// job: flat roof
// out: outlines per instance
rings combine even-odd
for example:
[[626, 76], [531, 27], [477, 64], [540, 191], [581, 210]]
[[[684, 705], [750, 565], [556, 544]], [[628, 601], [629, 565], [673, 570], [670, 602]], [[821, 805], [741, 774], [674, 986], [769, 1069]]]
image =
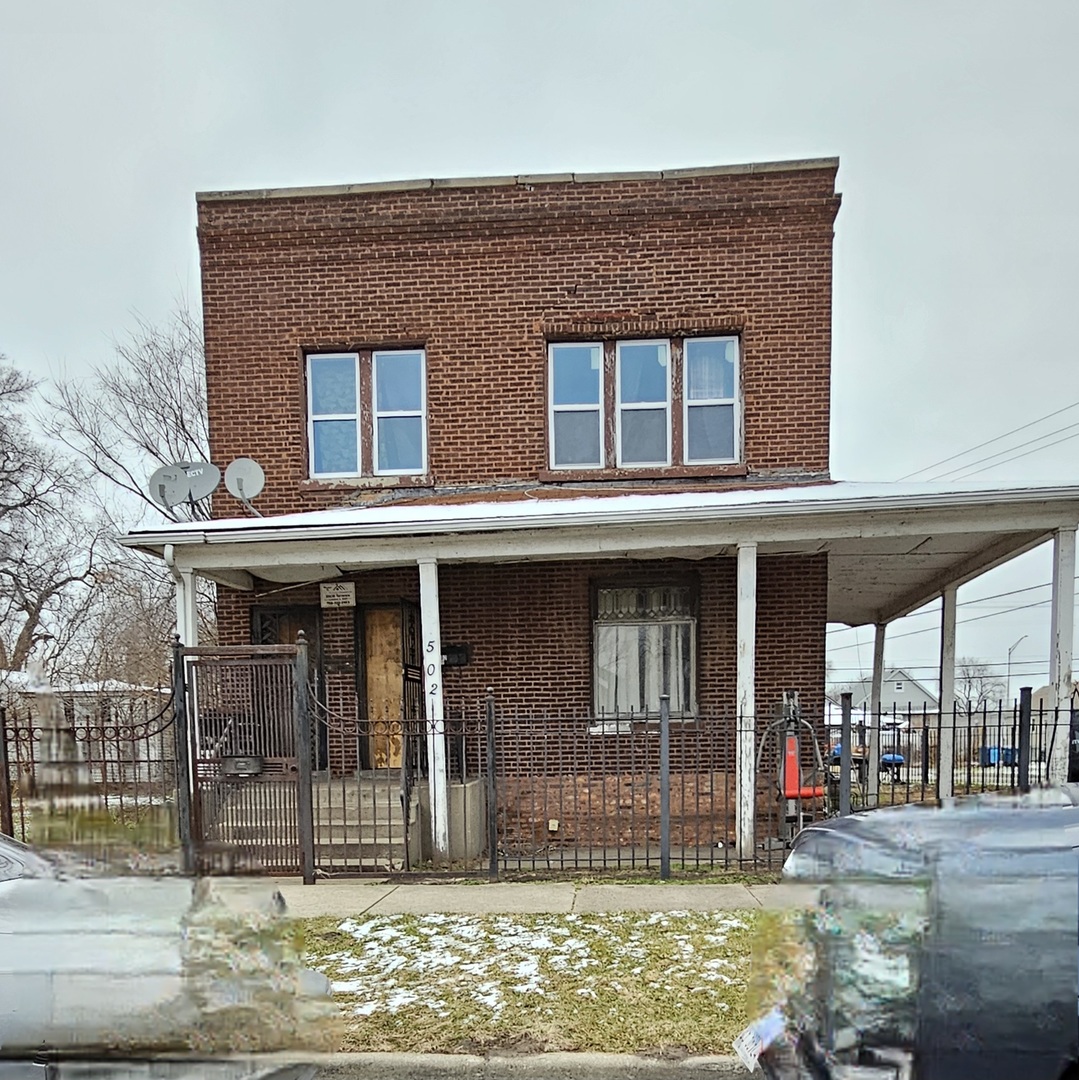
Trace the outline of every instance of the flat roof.
[[309, 186], [196, 192], [196, 202], [236, 201], [259, 199], [319, 197], [437, 189], [512, 186], [528, 187], [544, 184], [580, 184], [643, 180], [647, 181], [687, 179], [716, 176], [799, 171], [838, 168], [839, 157], [817, 158], [675, 169], [658, 171], [631, 171], [591, 173], [560, 173], [473, 177], [418, 179], [338, 185]]

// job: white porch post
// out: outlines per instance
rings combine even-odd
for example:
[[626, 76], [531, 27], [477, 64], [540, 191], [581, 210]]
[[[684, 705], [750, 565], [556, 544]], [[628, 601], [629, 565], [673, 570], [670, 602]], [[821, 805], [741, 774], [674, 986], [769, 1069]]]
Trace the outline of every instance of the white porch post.
[[1048, 780], [1054, 784], [1067, 783], [1068, 762], [1070, 743], [1070, 711], [1073, 681], [1073, 643], [1076, 555], [1076, 528], [1058, 529], [1054, 536], [1050, 647], [1050, 684], [1054, 691], [1057, 720]]
[[180, 571], [176, 579], [176, 632], [182, 644], [191, 647], [198, 646], [198, 620], [196, 575], [190, 571]]
[[867, 791], [871, 805], [875, 804], [879, 794], [880, 752], [880, 724], [886, 631], [887, 623], [876, 623], [875, 630], [870, 705], [868, 758], [867, 767]]
[[445, 857], [449, 850], [447, 774], [442, 677], [442, 652], [438, 590], [438, 564], [434, 559], [418, 561], [425, 689], [431, 816], [431, 830], [433, 850], [436, 856]]
[[940, 659], [940, 691], [938, 709], [940, 728], [937, 767], [938, 778], [937, 785], [938, 797], [942, 799], [953, 795], [955, 691], [956, 607], [957, 589], [953, 585], [943, 591], [942, 604]]
[[737, 599], [736, 612], [737, 634], [736, 684], [737, 696], [736, 777], [737, 798], [736, 823], [739, 858], [752, 859], [755, 853], [755, 795], [756, 785], [755, 762], [755, 652], [757, 585], [757, 545], [754, 541], [737, 544]]

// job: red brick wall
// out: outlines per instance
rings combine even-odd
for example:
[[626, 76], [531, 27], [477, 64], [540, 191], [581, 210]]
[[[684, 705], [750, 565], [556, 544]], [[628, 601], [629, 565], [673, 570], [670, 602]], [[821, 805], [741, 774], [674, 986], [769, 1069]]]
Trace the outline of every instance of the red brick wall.
[[[702, 714], [734, 716], [735, 708], [735, 559], [715, 558], [695, 562], [629, 563], [612, 561], [442, 566], [439, 583], [443, 644], [466, 643], [473, 647], [471, 664], [443, 671], [447, 711], [475, 710], [491, 686], [501, 708], [560, 717], [587, 717], [591, 712], [591, 582], [626, 575], [645, 582], [663, 570], [695, 575], [699, 581], [698, 702]], [[757, 703], [759, 716], [770, 718], [785, 689], [799, 689], [807, 716], [822, 714], [827, 582], [826, 556], [761, 557], [758, 564]], [[323, 611], [322, 649], [331, 709], [345, 713], [353, 708], [354, 669], [353, 614], [350, 608]], [[318, 604], [317, 586], [263, 597], [220, 589], [221, 642], [248, 641], [250, 604]], [[418, 572], [409, 568], [356, 575], [358, 604], [418, 600]]]
[[[438, 489], [472, 485], [524, 485], [542, 482], [546, 463], [546, 341], [736, 332], [742, 336], [746, 466], [750, 481], [820, 477], [828, 470], [831, 261], [835, 170], [833, 166], [678, 178], [465, 186], [233, 200], [202, 198], [198, 206], [212, 453], [222, 467], [236, 456], [255, 456], [267, 471], [267, 486], [257, 505], [268, 515], [377, 496], [386, 483], [330, 485], [308, 481], [303, 350], [425, 345], [428, 353], [429, 476], [420, 483]], [[219, 491], [214, 511], [236, 515], [236, 502]], [[703, 479], [739, 473], [708, 466], [691, 473]]]

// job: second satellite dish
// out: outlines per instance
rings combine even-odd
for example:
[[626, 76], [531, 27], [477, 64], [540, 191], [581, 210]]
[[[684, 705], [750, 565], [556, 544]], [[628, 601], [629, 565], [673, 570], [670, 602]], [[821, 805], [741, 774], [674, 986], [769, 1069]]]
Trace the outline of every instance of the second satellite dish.
[[237, 498], [246, 503], [258, 496], [263, 489], [265, 482], [265, 475], [263, 470], [257, 462], [249, 458], [237, 458], [226, 469], [224, 477], [227, 490]]
[[203, 462], [196, 462], [185, 465], [185, 470], [190, 489], [189, 498], [193, 501], [197, 501], [210, 495], [214, 491], [221, 479], [221, 473], [219, 468], [211, 463]]

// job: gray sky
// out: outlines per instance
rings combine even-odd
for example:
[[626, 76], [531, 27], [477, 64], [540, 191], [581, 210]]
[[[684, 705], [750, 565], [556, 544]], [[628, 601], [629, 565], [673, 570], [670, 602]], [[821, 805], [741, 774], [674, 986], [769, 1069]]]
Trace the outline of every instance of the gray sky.
[[[163, 320], [178, 295], [199, 296], [193, 193], [198, 190], [543, 171], [649, 169], [839, 155], [842, 202], [835, 241], [833, 475], [845, 479], [895, 479], [1079, 400], [1072, 311], [1079, 274], [1079, 204], [1074, 195], [1079, 153], [1079, 5], [1072, 0], [928, 2], [716, 0], [489, 2], [166, 0], [0, 0], [0, 351], [36, 374], [78, 373], [110, 357], [110, 339], [132, 325], [134, 314]], [[1003, 665], [1007, 648], [1025, 632], [1012, 660], [1035, 674], [1048, 646], [1048, 605], [959, 627], [959, 649]], [[1076, 483], [1079, 438], [994, 467], [971, 479], [1019, 483]], [[1043, 550], [962, 590], [960, 601], [1049, 581], [1049, 561]], [[933, 664], [933, 634], [896, 638], [889, 663]], [[1076, 408], [958, 463], [1079, 422]], [[1049, 596], [1042, 590], [960, 609], [960, 619]], [[866, 666], [871, 647], [834, 652], [836, 668]], [[895, 627], [896, 635], [932, 623], [925, 617]], [[855, 641], [846, 632], [829, 638], [835, 646]]]

